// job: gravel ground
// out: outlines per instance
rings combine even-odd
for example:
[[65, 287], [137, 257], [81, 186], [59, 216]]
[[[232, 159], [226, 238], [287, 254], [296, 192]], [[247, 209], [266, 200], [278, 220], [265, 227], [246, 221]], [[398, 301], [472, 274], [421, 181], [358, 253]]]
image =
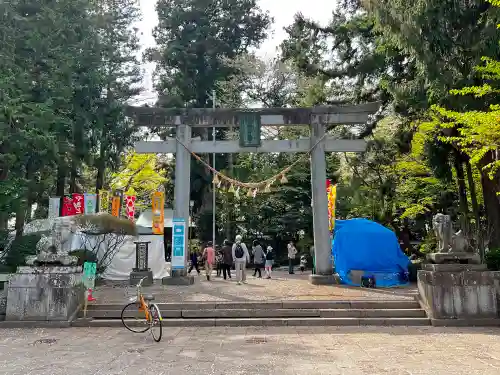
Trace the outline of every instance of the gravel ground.
[[[213, 275], [211, 281], [207, 281], [203, 273], [201, 277], [196, 277], [195, 285], [187, 286], [165, 286], [158, 283], [150, 287], [142, 288], [145, 293], [153, 294], [157, 302], [208, 301], [230, 301], [234, 302], [243, 301], [278, 300], [351, 300], [368, 299], [372, 300], [413, 299], [417, 292], [415, 285], [403, 288], [379, 289], [368, 289], [339, 285], [317, 286], [311, 284], [308, 279], [308, 273], [291, 275], [286, 272], [275, 271], [271, 280], [255, 278], [250, 275], [247, 284], [237, 285], [234, 279], [226, 281]], [[94, 295], [99, 303], [122, 303], [130, 296], [135, 295], [135, 287], [124, 285], [120, 286], [97, 286]]]
[[0, 375], [116, 375], [120, 374], [191, 375], [240, 375], [244, 374], [285, 375], [333, 375], [340, 374], [359, 375], [363, 374], [432, 375], [498, 375], [500, 371], [500, 350], [499, 329], [471, 328], [467, 329], [426, 327], [417, 328], [399, 327], [339, 327], [295, 328], [287, 327], [252, 328], [221, 328], [169, 328], [164, 331], [164, 339], [159, 343], [154, 342], [149, 334], [133, 334], [122, 328], [76, 328], [64, 330], [3, 330], [0, 339]]

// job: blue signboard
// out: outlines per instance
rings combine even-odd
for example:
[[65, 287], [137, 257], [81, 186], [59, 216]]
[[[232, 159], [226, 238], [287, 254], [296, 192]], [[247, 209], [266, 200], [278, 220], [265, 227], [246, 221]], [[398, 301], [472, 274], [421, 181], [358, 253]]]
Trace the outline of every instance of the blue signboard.
[[184, 219], [179, 219], [173, 218], [172, 243], [172, 262], [171, 260], [172, 269], [176, 269], [176, 270], [185, 268], [185, 255], [186, 251], [185, 247], [186, 239], [186, 224]]

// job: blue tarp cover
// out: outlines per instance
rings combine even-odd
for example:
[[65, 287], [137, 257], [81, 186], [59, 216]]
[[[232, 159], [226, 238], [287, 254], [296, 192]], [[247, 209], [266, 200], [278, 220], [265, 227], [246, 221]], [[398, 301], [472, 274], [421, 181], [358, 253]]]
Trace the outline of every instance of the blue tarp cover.
[[366, 219], [352, 219], [350, 220], [336, 220], [335, 225], [334, 240], [332, 244], [332, 253], [334, 258], [336, 271], [339, 275], [342, 282], [346, 284], [359, 286], [350, 279], [350, 270], [363, 271], [365, 276], [375, 276], [376, 287], [389, 287], [407, 284], [400, 277], [401, 272], [408, 272], [409, 259], [402, 251], [395, 233], [382, 225]]

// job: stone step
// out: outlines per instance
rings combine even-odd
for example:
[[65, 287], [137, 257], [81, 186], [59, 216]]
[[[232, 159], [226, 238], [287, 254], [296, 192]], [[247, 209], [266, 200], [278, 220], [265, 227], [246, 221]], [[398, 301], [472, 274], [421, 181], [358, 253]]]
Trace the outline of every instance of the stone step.
[[[269, 318], [265, 319], [253, 318], [221, 319], [207, 318], [209, 319], [164, 319], [162, 323], [163, 327], [206, 327], [229, 326], [239, 327], [248, 326], [429, 326], [431, 321], [427, 318], [315, 318], [308, 317], [304, 318]], [[121, 327], [123, 323], [119, 319], [78, 319], [72, 323], [72, 326], [81, 327]], [[141, 327], [145, 323], [134, 321], [127, 322]]]
[[[316, 300], [312, 301], [294, 300], [279, 301], [243, 302], [203, 302], [157, 303], [161, 311], [172, 310], [204, 310], [227, 309], [268, 309], [272, 310], [279, 309], [419, 309], [420, 305], [417, 301], [413, 300], [395, 300], [391, 301], [371, 300], [339, 301], [328, 301], [324, 300], [320, 301]], [[88, 304], [88, 311], [103, 310], [117, 310], [121, 311], [128, 302], [120, 303], [111, 303], [101, 304], [92, 302]]]
[[[161, 310], [163, 318], [181, 318], [188, 319], [195, 318], [199, 319], [218, 318], [227, 318], [231, 319], [246, 318], [284, 318], [293, 317], [350, 318], [409, 317], [425, 317], [426, 315], [423, 309], [273, 309], [213, 309], [203, 310]], [[92, 310], [87, 312], [87, 317], [97, 319], [121, 319], [121, 310]], [[126, 318], [136, 318], [145, 315], [132, 311], [127, 311]], [[82, 318], [83, 312], [80, 316]]]

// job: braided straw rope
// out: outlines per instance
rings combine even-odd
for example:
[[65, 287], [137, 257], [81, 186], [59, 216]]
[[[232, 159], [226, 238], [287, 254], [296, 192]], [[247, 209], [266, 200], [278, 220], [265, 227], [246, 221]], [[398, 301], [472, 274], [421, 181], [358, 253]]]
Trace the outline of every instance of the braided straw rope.
[[[205, 161], [198, 155], [190, 150], [181, 140], [176, 137], [176, 141], [180, 143], [194, 158], [211, 171], [214, 175], [214, 184], [219, 184], [223, 182], [237, 187], [257, 190], [263, 187], [267, 189], [279, 178], [281, 178], [282, 183], [286, 183], [286, 179], [285, 175], [295, 166], [310, 156], [315, 147], [324, 139], [327, 133], [323, 134], [307, 152], [290, 165], [271, 177], [259, 182], [242, 182], [229, 177], [218, 171]], [[220, 182], [216, 180], [220, 178]]]

